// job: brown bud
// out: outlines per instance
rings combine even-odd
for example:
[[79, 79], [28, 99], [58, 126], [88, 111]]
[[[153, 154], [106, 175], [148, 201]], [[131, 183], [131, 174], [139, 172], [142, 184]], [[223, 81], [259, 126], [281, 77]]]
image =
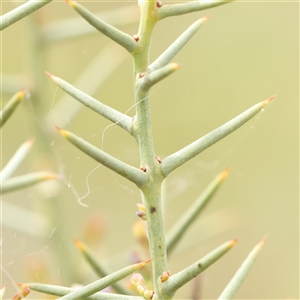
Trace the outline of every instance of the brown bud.
[[137, 43], [139, 40], [139, 36], [136, 34], [134, 34], [133, 37]]
[[157, 155], [156, 159], [160, 165], [162, 163], [162, 159], [158, 156]]
[[148, 169], [144, 166], [141, 166], [139, 169], [144, 172], [148, 171], [146, 170]]
[[146, 213], [142, 211], [139, 211], [135, 214], [144, 221], [146, 221], [147, 220]]
[[164, 282], [168, 280], [171, 275], [169, 271], [165, 272], [164, 271], [160, 277], [161, 282]]

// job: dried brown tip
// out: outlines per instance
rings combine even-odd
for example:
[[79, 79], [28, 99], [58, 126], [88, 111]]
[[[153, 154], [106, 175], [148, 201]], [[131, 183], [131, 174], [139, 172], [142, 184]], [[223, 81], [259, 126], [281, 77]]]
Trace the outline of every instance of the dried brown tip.
[[230, 167], [229, 166], [219, 175], [221, 176], [221, 180], [225, 180], [228, 176], [229, 175]]
[[59, 180], [63, 179], [63, 176], [60, 174], [50, 173], [46, 173], [44, 177], [46, 180]]
[[75, 7], [75, 2], [74, 2], [70, 0], [66, 0], [66, 1], [70, 6]]
[[204, 22], [208, 20], [211, 16], [212, 15], [208, 15], [202, 18], [203, 23]]
[[235, 246], [238, 241], [238, 239], [235, 239], [230, 242], [230, 247], [231, 247]]
[[171, 63], [169, 66], [175, 71], [179, 69], [181, 66], [180, 64], [176, 63]]
[[146, 264], [150, 263], [153, 259], [150, 259], [144, 262]]
[[23, 89], [17, 93], [17, 97], [19, 101], [23, 99], [26, 93], [28, 92], [27, 89]]
[[270, 103], [276, 96], [277, 95], [273, 95], [273, 96], [262, 102], [262, 107], [264, 107]]
[[26, 142], [30, 145], [32, 145], [34, 143], [35, 139], [36, 138], [31, 138]]
[[84, 246], [83, 243], [78, 240], [74, 238], [73, 241], [78, 249], [81, 250], [85, 247]]
[[51, 80], [54, 80], [55, 76], [50, 73], [51, 72], [45, 71], [45, 74], [50, 77]]
[[66, 137], [67, 135], [67, 131], [64, 130], [57, 126], [54, 127], [59, 131], [59, 132], [62, 136]]
[[144, 262], [139, 263], [135, 266], [137, 266], [137, 270], [138, 269], [144, 266], [153, 260], [154, 259], [149, 259], [151, 260], [148, 260]]
[[257, 246], [260, 248], [263, 246], [267, 238], [267, 235], [265, 235], [262, 240], [261, 240]]

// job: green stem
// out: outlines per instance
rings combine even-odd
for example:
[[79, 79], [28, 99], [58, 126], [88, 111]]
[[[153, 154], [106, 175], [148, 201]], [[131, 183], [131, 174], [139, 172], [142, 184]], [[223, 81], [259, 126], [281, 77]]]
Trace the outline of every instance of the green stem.
[[162, 175], [159, 162], [155, 159], [155, 155], [152, 132], [149, 97], [149, 92], [140, 89], [140, 79], [146, 74], [149, 64], [149, 49], [153, 30], [157, 20], [157, 7], [155, 1], [140, 1], [140, 10], [141, 14], [139, 30], [136, 37], [137, 41], [137, 49], [132, 53], [134, 60], [134, 82], [136, 109], [136, 116], [134, 120], [133, 130], [133, 134], [137, 139], [139, 147], [141, 165], [148, 176], [148, 183], [141, 189], [146, 210], [147, 220], [147, 234], [152, 261], [153, 281], [155, 295], [155, 299], [162, 299], [161, 287], [159, 284], [159, 279], [162, 273], [167, 271], [167, 262], [166, 245], [164, 231], [164, 226], [161, 201], [161, 186], [164, 178]]

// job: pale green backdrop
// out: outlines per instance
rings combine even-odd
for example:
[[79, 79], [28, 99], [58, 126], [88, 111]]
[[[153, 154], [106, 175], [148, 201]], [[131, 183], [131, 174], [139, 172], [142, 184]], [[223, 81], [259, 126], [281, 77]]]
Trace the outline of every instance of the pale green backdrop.
[[[234, 249], [200, 276], [201, 299], [216, 299], [252, 248], [267, 234], [267, 242], [245, 282], [236, 295], [236, 299], [299, 299], [299, 54], [299, 4], [295, 2], [253, 1], [240, 1], [205, 11], [167, 19], [158, 24], [153, 39], [152, 59], [156, 58], [168, 45], [194, 21], [206, 15], [212, 16], [189, 43], [173, 60], [181, 64], [180, 70], [152, 89], [151, 109], [156, 152], [162, 159], [232, 118], [254, 104], [276, 94], [276, 99], [259, 115], [230, 136], [208, 149], [176, 172], [165, 183], [166, 228], [169, 228], [212, 179], [227, 166], [231, 167], [230, 175], [212, 202], [188, 233], [170, 259], [169, 269], [172, 275], [227, 240], [238, 238], [239, 242]], [[1, 152], [2, 164], [5, 164], [20, 144], [31, 137], [36, 137], [33, 152], [18, 175], [34, 170], [52, 169], [65, 175], [63, 182], [41, 185], [4, 196], [2, 200], [2, 229], [1, 244], [2, 284], [9, 282], [8, 295], [14, 294], [13, 282], [40, 281], [68, 285], [74, 282], [85, 283], [96, 278], [81, 257], [71, 239], [77, 238], [87, 243], [108, 267], [115, 270], [130, 263], [129, 257], [132, 250], [138, 250], [138, 245], [132, 236], [132, 227], [136, 220], [136, 203], [141, 201], [138, 191], [133, 185], [103, 167], [95, 169], [98, 165], [67, 142], [55, 131], [54, 124], [70, 130], [124, 161], [139, 167], [137, 147], [133, 139], [117, 128], [85, 107], [74, 118], [70, 118], [76, 100], [69, 98], [67, 110], [60, 110], [57, 106], [64, 94], [43, 73], [44, 69], [75, 85], [76, 80], [102, 49], [111, 46], [93, 74], [77, 86], [88, 93], [91, 84], [109, 72], [110, 60], [123, 60], [101, 87], [95, 89], [92, 95], [101, 101], [123, 112], [133, 115], [132, 63], [129, 55], [95, 30], [93, 34], [55, 43], [46, 46], [44, 63], [39, 58], [41, 49], [33, 46], [39, 30], [35, 24], [48, 24], [54, 20], [77, 18], [77, 14], [66, 3], [58, 1], [49, 4], [27, 19], [22, 20], [2, 32], [1, 51], [3, 103], [20, 88], [28, 87], [33, 97], [25, 100], [10, 121], [2, 130]], [[135, 1], [99, 2], [84, 1], [86, 7], [96, 12], [112, 8], [117, 9], [104, 17], [107, 22], [116, 23]], [[90, 241], [86, 232], [87, 224], [93, 218], [102, 222], [98, 241]], [[176, 300], [189, 298], [192, 287], [188, 285], [178, 292]], [[13, 8], [16, 3], [1, 1], [2, 14]], [[136, 22], [121, 29], [134, 35], [139, 27]], [[87, 195], [82, 201], [88, 208], [78, 205], [77, 198]], [[23, 76], [11, 81], [6, 74]], [[27, 299], [40, 299], [39, 295], [32, 293]], [[67, 31], [77, 32], [71, 24]], [[39, 79], [39, 89], [33, 89]], [[34, 101], [34, 91], [40, 93]]]

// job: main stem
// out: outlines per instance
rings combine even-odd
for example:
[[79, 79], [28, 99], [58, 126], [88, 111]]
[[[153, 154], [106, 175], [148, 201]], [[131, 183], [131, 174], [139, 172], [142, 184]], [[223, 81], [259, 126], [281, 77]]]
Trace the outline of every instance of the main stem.
[[149, 50], [153, 29], [156, 23], [157, 8], [155, 1], [141, 1], [140, 8], [141, 13], [139, 31], [137, 35], [138, 39], [136, 52], [132, 53], [134, 60], [134, 88], [136, 107], [136, 116], [134, 122], [134, 134], [138, 142], [139, 146], [141, 166], [148, 176], [148, 182], [141, 190], [146, 211], [147, 221], [147, 234], [152, 261], [153, 281], [155, 295], [155, 299], [163, 299], [161, 294], [159, 281], [161, 274], [167, 270], [167, 258], [161, 200], [161, 187], [163, 179], [159, 163], [156, 159], [153, 141], [151, 120], [150, 111], [149, 92], [142, 91], [139, 87], [139, 79], [147, 70], [149, 63]]

